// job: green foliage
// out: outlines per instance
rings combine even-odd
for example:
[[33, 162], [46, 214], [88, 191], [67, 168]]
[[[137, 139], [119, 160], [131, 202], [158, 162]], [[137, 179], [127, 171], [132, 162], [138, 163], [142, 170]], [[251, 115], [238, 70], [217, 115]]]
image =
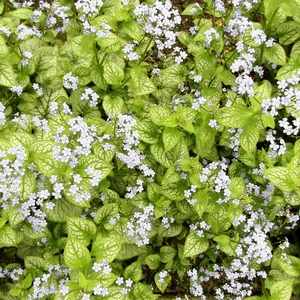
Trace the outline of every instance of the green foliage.
[[[0, 299], [82, 299], [151, 300], [170, 293], [180, 297], [201, 297], [287, 300], [300, 295], [299, 224], [300, 190], [300, 108], [299, 104], [300, 84], [300, 0], [222, 1], [207, 0], [185, 4], [166, 1], [105, 0], [101, 1], [62, 0], [48, 1], [0, 1], [0, 245], [1, 255], [0, 278]], [[179, 14], [175, 5], [182, 8]]]

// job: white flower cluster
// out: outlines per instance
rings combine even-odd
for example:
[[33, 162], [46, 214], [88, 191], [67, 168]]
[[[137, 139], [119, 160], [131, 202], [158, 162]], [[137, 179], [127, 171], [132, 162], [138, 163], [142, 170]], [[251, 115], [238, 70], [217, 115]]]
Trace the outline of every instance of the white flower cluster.
[[190, 230], [195, 232], [199, 238], [201, 238], [205, 236], [204, 233], [204, 231], [209, 231], [211, 228], [212, 227], [205, 222], [206, 221], [202, 221], [200, 222], [199, 222], [195, 224], [190, 224], [189, 226]]
[[35, 116], [31, 120], [33, 124], [37, 127], [41, 128], [43, 131], [48, 132], [50, 129], [48, 125], [48, 123], [49, 123], [47, 119], [39, 119], [39, 117]]
[[2, 103], [1, 101], [0, 103], [0, 125], [5, 125], [6, 121], [5, 111], [5, 107]]
[[152, 224], [154, 213], [154, 207], [153, 205], [149, 205], [144, 208], [143, 213], [139, 212], [135, 212], [133, 216], [129, 222], [128, 222], [124, 231], [125, 234], [132, 238], [138, 247], [149, 244], [150, 241], [148, 237], [147, 238], [147, 234], [152, 228]]
[[278, 110], [287, 107], [292, 107], [291, 116], [295, 115], [300, 109], [300, 91], [298, 87], [296, 87], [300, 81], [300, 70], [297, 75], [293, 75], [292, 77], [287, 79], [283, 79], [277, 82], [278, 87], [280, 92], [279, 92], [277, 97], [273, 97], [272, 99], [267, 99], [263, 100], [261, 106], [264, 114], [273, 116], [273, 117], [278, 115]]
[[177, 9], [172, 9], [172, 4], [170, 0], [166, 0], [164, 4], [162, 1], [157, 0], [150, 8], [146, 4], [141, 4], [136, 7], [134, 11], [135, 15], [139, 17], [137, 22], [142, 23], [145, 18], [146, 22], [145, 32], [150, 34], [153, 36], [159, 52], [165, 49], [171, 49], [176, 42], [176, 38], [177, 34], [173, 30], [176, 26], [181, 23], [181, 18], [179, 13]]
[[10, 277], [11, 280], [16, 281], [20, 279], [18, 275], [22, 275], [24, 271], [22, 268], [16, 268], [12, 270], [4, 269], [1, 266], [0, 269], [0, 278], [5, 278]]
[[24, 57], [25, 58], [21, 60], [22, 67], [23, 66], [27, 66], [29, 63], [29, 61], [33, 56], [32, 52], [28, 51], [24, 51], [23, 55]]
[[101, 0], [77, 0], [75, 4], [76, 9], [80, 11], [81, 9], [85, 15], [90, 17], [94, 15], [99, 13], [99, 9], [102, 7], [103, 3]]
[[39, 232], [43, 232], [48, 224], [46, 220], [46, 213], [39, 208], [43, 205], [44, 201], [49, 199], [50, 195], [49, 191], [47, 189], [43, 189], [45, 190], [42, 190], [37, 193], [32, 193], [29, 195], [29, 199], [25, 202], [23, 202], [21, 206], [18, 210], [21, 219], [24, 220], [26, 219], [31, 225], [34, 230]]
[[168, 276], [171, 270], [162, 270], [164, 271], [160, 271], [159, 274], [158, 282], [163, 283], [164, 283], [165, 280]]
[[222, 0], [215, 0], [214, 3], [214, 4], [216, 11], [223, 13], [227, 12], [226, 11], [225, 6]]
[[208, 48], [210, 47], [211, 43], [213, 40], [213, 36], [214, 34], [214, 39], [216, 40], [220, 38], [220, 36], [218, 32], [213, 28], [212, 28], [210, 29], [209, 29], [204, 32], [205, 38], [205, 47]]
[[[46, 22], [48, 27], [52, 28], [54, 27], [57, 32], [65, 32], [68, 25], [69, 25], [70, 21], [68, 15], [69, 10], [70, 12], [70, 8], [67, 6], [62, 6], [57, 4], [53, 4], [52, 7], [52, 11], [54, 12], [48, 12]], [[62, 23], [62, 26], [60, 27], [57, 26], [60, 24]]]
[[19, 97], [23, 92], [23, 87], [20, 85], [15, 85], [17, 86], [13, 86], [9, 89], [13, 92], [15, 92]]
[[38, 83], [34, 83], [32, 86], [35, 91], [36, 91], [39, 96], [43, 95], [43, 90], [39, 85]]
[[128, 43], [130, 44], [126, 44], [122, 49], [122, 52], [126, 54], [125, 57], [127, 59], [130, 61], [138, 60], [139, 59], [139, 55], [135, 52], [134, 51], [135, 46], [136, 48], [136, 44], [132, 43]]
[[163, 217], [162, 219], [162, 223], [163, 227], [167, 229], [168, 228], [170, 228], [171, 224], [175, 222], [175, 221], [174, 217], [168, 217], [170, 218], [166, 217]]
[[125, 279], [121, 276], [117, 278], [116, 283], [119, 287], [120, 286], [122, 285], [123, 287], [120, 292], [122, 295], [126, 295], [131, 291], [133, 286], [133, 282], [131, 278], [124, 280]]
[[269, 130], [266, 136], [266, 141], [270, 142], [270, 146], [269, 146], [272, 151], [269, 151], [268, 154], [269, 157], [275, 158], [281, 155], [285, 154], [286, 150], [286, 144], [284, 140], [285, 139], [280, 138], [279, 140], [279, 144], [275, 142], [277, 141], [276, 140], [275, 133], [276, 135], [276, 130]]
[[[65, 286], [66, 282], [70, 281], [70, 275], [71, 269], [67, 268], [63, 268], [59, 265], [50, 265], [48, 268], [48, 272], [46, 272], [40, 277], [36, 277], [33, 282], [32, 289], [32, 295], [28, 295], [27, 298], [28, 300], [48, 298], [47, 296], [54, 295], [59, 292], [62, 295], [66, 295], [69, 291], [69, 287]], [[60, 278], [58, 287], [56, 282], [57, 278]]]
[[139, 193], [143, 192], [144, 188], [143, 187], [143, 181], [139, 179], [136, 182], [137, 186], [134, 187], [130, 186], [126, 187], [126, 189], [127, 193], [125, 194], [125, 198], [132, 199]]
[[70, 72], [66, 74], [63, 77], [63, 86], [68, 89], [75, 90], [78, 88], [78, 81], [79, 81], [78, 77], [73, 75], [72, 72]]
[[191, 283], [190, 288], [190, 292], [193, 296], [198, 297], [200, 297], [205, 300], [206, 299], [206, 295], [205, 297], [203, 289], [201, 285], [201, 284], [198, 283], [198, 273], [196, 269], [194, 268], [192, 269], [187, 271], [187, 275], [189, 276]]
[[224, 195], [224, 198], [219, 198], [217, 202], [220, 204], [227, 202], [230, 200], [231, 192], [228, 187], [230, 185], [231, 181], [230, 177], [226, 174], [226, 170], [228, 169], [228, 165], [226, 159], [222, 157], [222, 161], [212, 162], [208, 164], [203, 168], [201, 173], [199, 177], [200, 178], [200, 182], [206, 183], [210, 189], [220, 194], [221, 194], [222, 191]]
[[[88, 126], [82, 118], [79, 116], [68, 121], [69, 129], [73, 134], [76, 139], [74, 142], [80, 143], [78, 147], [77, 145], [74, 149], [67, 147], [62, 148], [57, 145], [53, 147], [53, 156], [56, 160], [69, 163], [70, 167], [74, 167], [78, 164], [78, 160], [81, 155], [86, 156], [90, 154], [92, 145], [96, 139], [96, 126]], [[60, 137], [56, 137], [56, 139], [61, 139], [65, 140], [65, 138]], [[60, 127], [59, 134], [63, 133], [62, 132]], [[76, 135], [80, 136], [76, 138]]]
[[1, 32], [5, 34], [7, 38], [9, 37], [11, 33], [9, 29], [8, 28], [4, 26], [0, 26], [0, 32]]
[[107, 275], [111, 273], [112, 272], [112, 268], [111, 268], [108, 263], [104, 258], [101, 263], [95, 262], [94, 261], [93, 268], [92, 266], [93, 271], [98, 272], [102, 271], [103, 273], [103, 274]]
[[23, 24], [20, 24], [16, 29], [17, 36], [17, 40], [23, 40], [27, 37], [30, 36], [30, 37], [34, 36], [41, 37], [41, 32], [34, 26], [30, 28]]
[[97, 296], [105, 297], [109, 295], [108, 288], [102, 286], [102, 284], [99, 284], [93, 288], [93, 294]]
[[266, 217], [262, 209], [255, 212], [249, 204], [244, 214], [234, 219], [233, 224], [235, 226], [240, 226], [240, 229], [246, 234], [240, 241], [235, 251], [235, 255], [228, 266], [215, 264], [211, 267], [214, 269], [208, 269], [204, 267], [199, 268], [199, 275], [196, 269], [188, 270], [188, 275], [192, 283], [190, 290], [194, 296], [202, 296], [202, 286], [197, 282], [211, 282], [216, 280], [223, 282], [222, 286], [215, 289], [216, 294], [214, 299], [225, 299], [229, 294], [231, 299], [241, 300], [248, 296], [251, 296], [253, 283], [254, 279], [261, 276], [266, 279], [267, 275], [265, 271], [256, 271], [253, 267], [253, 263], [260, 264], [269, 261], [272, 257], [272, 250], [268, 242], [268, 234], [274, 226]]
[[185, 59], [187, 58], [188, 54], [183, 50], [179, 47], [175, 47], [172, 53], [172, 54], [175, 58], [175, 62], [178, 64], [182, 63], [184, 60]]
[[93, 107], [97, 106], [99, 97], [99, 95], [90, 88], [86, 88], [84, 92], [82, 94], [80, 99], [83, 101], [89, 101], [90, 108], [91, 107]]
[[191, 93], [194, 94], [195, 98], [194, 99], [193, 98], [192, 109], [197, 110], [201, 107], [200, 106], [205, 104], [206, 103], [206, 99], [202, 96], [201, 95], [200, 91], [198, 90], [191, 90]]
[[120, 160], [126, 164], [129, 169], [132, 169], [136, 167], [141, 171], [144, 176], [149, 177], [149, 181], [153, 180], [155, 172], [142, 162], [145, 158], [145, 156], [141, 154], [140, 150], [136, 147], [139, 145], [139, 135], [138, 131], [134, 130], [133, 131], [133, 127], [137, 125], [137, 123], [135, 119], [128, 115], [118, 114], [118, 129], [116, 133], [117, 138], [124, 135], [123, 148], [126, 152], [126, 153], [117, 152], [116, 155]]
[[192, 199], [193, 194], [197, 191], [197, 186], [195, 185], [191, 185], [191, 188], [187, 190], [184, 191], [184, 195], [187, 201], [190, 205], [194, 205], [197, 201], [196, 199]]
[[[25, 173], [25, 169], [23, 166], [27, 155], [24, 148], [21, 146], [15, 146], [17, 147], [10, 148], [6, 151], [0, 151], [0, 192], [1, 196], [0, 203], [2, 203], [2, 209], [8, 209], [11, 205], [6, 201], [11, 200], [13, 206], [18, 205], [20, 200], [21, 192], [20, 187], [23, 177]], [[14, 158], [9, 158], [10, 154], [14, 156]]]

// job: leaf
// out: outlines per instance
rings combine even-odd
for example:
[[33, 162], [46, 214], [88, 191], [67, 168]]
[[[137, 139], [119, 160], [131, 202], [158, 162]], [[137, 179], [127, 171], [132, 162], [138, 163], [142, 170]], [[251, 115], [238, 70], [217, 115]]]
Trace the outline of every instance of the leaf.
[[54, 175], [59, 172], [57, 172], [57, 171], [62, 164], [53, 158], [52, 155], [40, 154], [35, 154], [34, 157], [34, 162], [36, 165], [39, 171], [40, 172], [46, 176], [51, 177], [49, 176]]
[[104, 75], [103, 73], [104, 78], [107, 82], [109, 84], [117, 86], [120, 86], [124, 78], [124, 71], [122, 67], [118, 64], [110, 60], [106, 59], [104, 62], [104, 68], [103, 66]]
[[187, 187], [179, 182], [175, 182], [177, 183], [172, 183], [162, 186], [161, 193], [166, 197], [169, 199], [173, 200], [178, 201], [185, 199], [184, 194], [184, 192], [186, 188]]
[[8, 13], [8, 16], [16, 17], [17, 18], [26, 20], [29, 19], [29, 18], [32, 14], [32, 10], [23, 8], [18, 8], [18, 9], [11, 11]]
[[240, 142], [240, 145], [246, 152], [251, 153], [256, 149], [256, 145], [259, 139], [259, 128], [255, 122], [250, 120], [249, 120], [247, 124], [243, 127], [243, 131], [240, 136], [239, 138]]
[[108, 237], [104, 237], [98, 236], [96, 240], [94, 242], [92, 248], [92, 252], [91, 250], [92, 255], [96, 257], [97, 261], [101, 262], [104, 258], [108, 263], [113, 261], [118, 255], [121, 249], [123, 243], [124, 242], [118, 239]]
[[211, 227], [214, 233], [218, 234], [219, 233], [223, 231], [225, 231], [229, 229], [231, 225], [231, 222], [229, 218], [227, 206], [219, 206], [217, 211], [208, 213], [206, 216], [206, 221]]
[[91, 238], [95, 235], [97, 231], [96, 226], [92, 221], [78, 217], [67, 217], [67, 222], [68, 236], [75, 238], [85, 245], [87, 247], [90, 243]]
[[177, 128], [166, 127], [163, 132], [163, 137], [162, 135], [165, 151], [168, 151], [173, 148], [177, 144], [181, 137], [180, 132]]
[[167, 117], [171, 115], [171, 113], [169, 109], [164, 106], [160, 105], [158, 105], [150, 108], [150, 118], [153, 123], [159, 126], [162, 126], [164, 121]]
[[162, 180], [161, 184], [164, 185], [171, 183], [177, 182], [181, 180], [180, 173], [176, 170], [175, 166], [171, 166], [171, 167], [167, 169]]
[[124, 278], [127, 279], [131, 279], [135, 282], [136, 282], [140, 281], [143, 277], [142, 269], [141, 264], [140, 262], [136, 261], [125, 268], [124, 274]]
[[84, 269], [85, 266], [90, 262], [91, 258], [91, 256], [89, 250], [85, 247], [83, 243], [74, 238], [70, 237], [68, 237], [66, 245], [64, 251], [64, 259], [66, 264], [69, 268], [76, 269]]
[[119, 260], [127, 260], [140, 255], [147, 253], [147, 249], [145, 246], [141, 247], [136, 246], [138, 245], [132, 244], [124, 243], [121, 248], [121, 249], [116, 258]]
[[252, 113], [245, 105], [241, 104], [236, 104], [230, 107], [224, 107], [220, 109], [220, 114], [218, 115], [216, 119], [219, 124], [229, 127], [236, 128], [240, 128], [245, 126], [248, 122], [252, 115]]
[[196, 235], [196, 233], [191, 231], [186, 238], [184, 246], [183, 254], [183, 258], [188, 257], [194, 257], [204, 252], [208, 249], [209, 245], [209, 243], [207, 239], [205, 238], [201, 238]]
[[22, 199], [28, 199], [29, 195], [33, 192], [36, 186], [36, 180], [34, 175], [30, 170], [26, 170], [24, 176], [23, 174], [20, 186], [20, 190]]
[[153, 156], [155, 160], [165, 167], [168, 168], [173, 164], [173, 156], [172, 152], [169, 151], [167, 152], [164, 151], [164, 148], [162, 144], [156, 144], [150, 146], [150, 151]]
[[141, 29], [141, 25], [138, 24], [135, 20], [131, 19], [123, 23], [123, 28], [126, 33], [133, 39], [139, 42], [140, 42], [143, 36], [142, 33]]
[[23, 288], [25, 289], [29, 289], [29, 288], [32, 284], [32, 275], [29, 273], [25, 279], [23, 280], [22, 285], [23, 283]]
[[118, 204], [116, 203], [108, 203], [110, 204], [106, 204], [98, 209], [96, 212], [94, 219], [95, 223], [98, 224], [104, 225], [109, 224], [110, 219], [116, 217], [117, 214], [119, 210], [118, 209]]
[[283, 167], [279, 166], [278, 167], [274, 167], [267, 169], [263, 170], [263, 172], [266, 176], [276, 187], [285, 192], [290, 192], [294, 190], [295, 186], [294, 182], [292, 180], [289, 175], [289, 172], [287, 167]]
[[150, 121], [142, 121], [138, 123], [139, 124], [135, 127], [139, 134], [139, 139], [143, 141], [148, 144], [153, 144], [157, 143], [158, 139], [158, 131], [159, 127], [154, 124]]
[[272, 298], [272, 300], [290, 300], [292, 295], [293, 280], [283, 280], [281, 281], [275, 282], [272, 286], [270, 291]]
[[148, 255], [145, 259], [145, 263], [149, 266], [149, 268], [153, 270], [157, 269], [160, 266], [161, 262], [160, 255], [158, 254], [152, 254]]
[[171, 281], [171, 276], [169, 273], [163, 280], [162, 282], [160, 279], [160, 272], [159, 272], [155, 274], [154, 279], [156, 285], [163, 294]]
[[292, 76], [297, 74], [300, 67], [300, 63], [297, 55], [294, 57], [290, 57], [290, 58], [287, 64], [279, 69], [277, 73], [275, 78], [278, 80], [287, 79], [292, 77]]
[[173, 237], [177, 236], [181, 233], [183, 228], [181, 224], [176, 223], [172, 223], [169, 228], [166, 228], [162, 226], [159, 227], [159, 230], [158, 235], [162, 237]]
[[107, 116], [113, 115], [117, 115], [122, 112], [123, 106], [124, 106], [124, 102], [122, 98], [118, 96], [112, 97], [111, 95], [108, 95], [104, 96], [102, 104], [103, 106], [103, 108]]
[[34, 256], [26, 256], [24, 260], [25, 266], [26, 268], [33, 269], [42, 269], [42, 270], [46, 267], [46, 263], [44, 259], [40, 257]]
[[16, 82], [13, 69], [11, 65], [5, 60], [0, 59], [0, 85], [8, 87], [11, 87], [16, 85]]
[[220, 235], [213, 238], [213, 240], [217, 242], [219, 244], [220, 248], [220, 250], [229, 255], [234, 256], [236, 255], [235, 250], [238, 245], [238, 243], [234, 242], [229, 236], [225, 235]]
[[291, 44], [297, 40], [299, 36], [300, 23], [299, 23], [295, 21], [288, 21], [281, 24], [277, 27], [277, 33], [279, 37], [279, 43], [282, 45], [287, 45]]
[[177, 252], [177, 250], [170, 246], [162, 246], [160, 249], [160, 258], [163, 263], [166, 263], [172, 260], [175, 256]]
[[83, 208], [74, 205], [68, 202], [65, 198], [60, 198], [62, 199], [57, 199], [54, 203], [56, 204], [55, 205], [53, 209], [48, 209], [44, 208], [43, 210], [46, 212], [47, 216], [46, 215], [47, 220], [54, 222], [58, 222], [61, 223], [66, 222], [67, 217], [79, 217], [82, 213]]
[[133, 67], [130, 72], [131, 78], [128, 84], [129, 88], [131, 89], [136, 96], [141, 96], [150, 94], [156, 90], [156, 88], [153, 83], [148, 77], [143, 68], [139, 67]]
[[264, 50], [264, 55], [267, 60], [273, 64], [279, 65], [281, 66], [285, 65], [286, 61], [286, 56], [284, 48], [280, 45], [280, 44], [276, 43], [271, 47], [265, 47]]
[[205, 211], [208, 204], [208, 197], [207, 190], [203, 189], [199, 189], [201, 190], [197, 190], [197, 191], [193, 196], [194, 199], [197, 199], [197, 201], [193, 206], [194, 210], [195, 210], [199, 217], [200, 218], [202, 218], [202, 216]]
[[6, 225], [0, 229], [0, 248], [7, 247], [17, 247], [17, 235], [16, 231], [9, 226], [7, 225]]
[[292, 277], [300, 277], [300, 259], [296, 257], [291, 255], [287, 255], [287, 258], [280, 258], [278, 261], [279, 264], [286, 274]]

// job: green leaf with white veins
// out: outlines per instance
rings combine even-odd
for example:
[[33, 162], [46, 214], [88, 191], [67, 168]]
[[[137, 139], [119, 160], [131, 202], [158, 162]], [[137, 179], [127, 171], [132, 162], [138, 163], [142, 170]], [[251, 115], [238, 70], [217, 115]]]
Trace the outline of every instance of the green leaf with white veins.
[[124, 102], [122, 98], [118, 96], [112, 97], [111, 95], [108, 95], [104, 96], [102, 104], [103, 106], [103, 108], [107, 116], [112, 115], [117, 115], [122, 112], [123, 106], [124, 106]]
[[292, 179], [290, 178], [288, 168], [279, 166], [278, 167], [274, 167], [267, 169], [263, 170], [263, 172], [270, 181], [278, 188], [284, 192], [290, 192], [294, 190], [295, 189], [295, 185]]
[[240, 146], [247, 152], [251, 153], [256, 149], [256, 145], [259, 139], [259, 127], [257, 126], [257, 122], [254, 121], [254, 117], [252, 122], [252, 118], [243, 128], [243, 131], [240, 136], [239, 138], [240, 142]]
[[162, 135], [165, 151], [168, 151], [173, 148], [177, 144], [180, 139], [180, 132], [177, 128], [167, 127], [166, 127], [163, 132], [163, 137]]
[[299, 23], [295, 21], [288, 21], [279, 25], [277, 29], [277, 33], [279, 37], [279, 43], [282, 45], [287, 45], [291, 44], [296, 41], [299, 36], [300, 24], [300, 23]]
[[158, 131], [159, 127], [154, 124], [150, 121], [140, 121], [136, 127], [135, 127], [139, 133], [139, 139], [143, 141], [148, 144], [154, 144], [158, 142]]
[[170, 246], [162, 246], [160, 249], [160, 257], [162, 262], [165, 263], [166, 263], [174, 258], [177, 252], [177, 250]]
[[15, 81], [14, 71], [11, 65], [5, 60], [0, 59], [0, 85], [8, 87], [12, 87], [12, 86], [16, 85], [16, 79]]
[[104, 225], [109, 223], [110, 219], [116, 217], [116, 216], [118, 212], [118, 204], [116, 203], [109, 203], [99, 208], [96, 212], [96, 214], [94, 218], [95, 223], [98, 224]]
[[165, 152], [162, 144], [155, 144], [150, 146], [150, 151], [156, 161], [163, 165], [164, 167], [169, 168], [173, 163], [173, 155], [172, 151]]
[[159, 126], [163, 125], [164, 120], [169, 116], [171, 115], [171, 113], [169, 109], [163, 106], [159, 105], [151, 107], [150, 112], [150, 118], [153, 123]]
[[141, 263], [137, 261], [138, 262], [135, 262], [126, 267], [125, 271], [124, 272], [124, 278], [127, 279], [131, 279], [135, 282], [136, 282], [140, 281], [143, 277]]
[[68, 237], [66, 245], [64, 251], [64, 260], [66, 264], [69, 268], [76, 269], [82, 269], [90, 262], [91, 258], [90, 252], [89, 251], [85, 245], [80, 241], [74, 238], [70, 237]]
[[24, 200], [28, 198], [30, 194], [31, 193], [33, 192], [36, 186], [36, 179], [34, 175], [31, 171], [27, 169], [25, 172], [25, 173], [22, 178], [20, 186], [21, 196]]
[[104, 69], [103, 67], [104, 75], [103, 73], [104, 78], [107, 82], [109, 84], [117, 86], [120, 86], [124, 78], [124, 71], [122, 67], [118, 64], [114, 62], [107, 59], [107, 60], [104, 61]]
[[78, 217], [71, 217], [67, 218], [67, 223], [68, 235], [74, 238], [75, 238], [81, 242], [86, 246], [88, 246], [92, 237], [96, 234], [97, 228], [96, 230], [96, 226], [92, 221]]
[[184, 246], [183, 254], [183, 258], [188, 257], [194, 257], [204, 252], [208, 249], [209, 245], [209, 243], [207, 239], [203, 237], [202, 238], [198, 237], [196, 233], [191, 231], [186, 238]]
[[284, 271], [287, 275], [294, 277], [300, 277], [300, 259], [296, 257], [291, 255], [287, 255], [287, 258], [280, 258], [278, 261], [278, 262], [280, 266]]
[[216, 119], [219, 124], [229, 127], [235, 128], [239, 128], [244, 127], [252, 116], [252, 112], [244, 105], [239, 103], [229, 107], [224, 107], [220, 109], [219, 114]]
[[141, 67], [135, 67], [133, 68], [132, 68], [130, 73], [131, 77], [130, 81], [128, 82], [128, 86], [133, 92], [136, 96], [141, 96], [150, 94], [156, 90], [156, 88], [151, 80], [151, 79], [148, 78], [147, 74], [147, 70]]
[[276, 43], [271, 47], [265, 47], [263, 53], [265, 58], [270, 62], [274, 64], [282, 66], [285, 65], [286, 61], [286, 56], [284, 48], [280, 45], [281, 44]]
[[294, 280], [284, 280], [276, 282], [272, 285], [270, 292], [272, 297], [272, 300], [290, 300], [292, 295], [293, 281]]
[[139, 43], [143, 36], [142, 34], [141, 25], [138, 24], [135, 20], [131, 19], [123, 23], [123, 27], [125, 32], [132, 38], [137, 41], [138, 41]]
[[100, 262], [104, 259], [109, 263], [113, 261], [118, 255], [121, 249], [123, 242], [122, 240], [114, 238], [98, 236], [96, 240], [94, 242], [92, 247], [91, 254], [96, 257], [96, 260]]
[[65, 198], [60, 198], [62, 199], [58, 199], [55, 201], [55, 205], [53, 209], [49, 209], [45, 208], [43, 209], [47, 214], [47, 220], [54, 222], [62, 223], [66, 222], [67, 217], [77, 217], [81, 216], [83, 208], [74, 205], [68, 202]]

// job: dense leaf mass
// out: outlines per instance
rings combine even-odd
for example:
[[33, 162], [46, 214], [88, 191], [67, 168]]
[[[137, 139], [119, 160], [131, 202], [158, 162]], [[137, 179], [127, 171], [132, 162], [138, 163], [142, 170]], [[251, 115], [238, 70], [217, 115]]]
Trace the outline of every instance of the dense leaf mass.
[[72, 300], [105, 299], [124, 300], [139, 299], [150, 300], [169, 295], [176, 299], [270, 299], [287, 300], [300, 297], [299, 221], [300, 193], [300, 0], [203, 0], [197, 2], [174, 0], [0, 0], [0, 299], [61, 299]]

